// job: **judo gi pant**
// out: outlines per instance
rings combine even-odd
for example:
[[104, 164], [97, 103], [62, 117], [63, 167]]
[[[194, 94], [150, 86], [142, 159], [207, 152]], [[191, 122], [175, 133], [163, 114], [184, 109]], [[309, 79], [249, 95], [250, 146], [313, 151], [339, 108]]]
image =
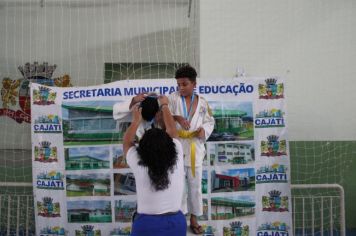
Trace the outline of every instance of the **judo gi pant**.
[[203, 215], [202, 189], [202, 166], [199, 166], [195, 168], [195, 177], [192, 176], [192, 174], [191, 167], [187, 166], [185, 166], [186, 186], [185, 195], [184, 193], [182, 204], [182, 209], [184, 214], [188, 214], [186, 213], [193, 214], [199, 216]]

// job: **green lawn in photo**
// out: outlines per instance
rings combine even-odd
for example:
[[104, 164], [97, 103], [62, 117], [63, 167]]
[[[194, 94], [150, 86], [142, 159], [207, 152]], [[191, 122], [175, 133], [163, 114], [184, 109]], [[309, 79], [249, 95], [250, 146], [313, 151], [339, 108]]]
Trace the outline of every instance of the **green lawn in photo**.
[[64, 145], [68, 146], [81, 145], [89, 145], [87, 146], [94, 145], [100, 145], [117, 144], [122, 144], [122, 141], [114, 140], [110, 141], [72, 141], [64, 142]]
[[90, 223], [94, 223], [95, 222], [99, 223], [104, 222], [112, 222], [112, 217], [111, 215], [108, 215], [104, 216], [91, 216], [89, 220], [90, 220]]
[[95, 167], [97, 166], [86, 167], [80, 168], [76, 166], [69, 166], [67, 164], [65, 169], [68, 170], [85, 170], [100, 169], [109, 169], [110, 167], [109, 165], [108, 167], [109, 163], [107, 166], [102, 166], [98, 167], [100, 166]]
[[254, 130], [251, 128], [247, 129], [247, 130], [240, 133], [239, 132], [238, 139], [239, 140], [244, 140], [246, 139], [253, 140], [254, 136]]
[[110, 191], [104, 192], [98, 192], [96, 191], [93, 195], [93, 191], [72, 191], [68, 190], [66, 191], [67, 193], [67, 197], [74, 197], [89, 196], [110, 196]]

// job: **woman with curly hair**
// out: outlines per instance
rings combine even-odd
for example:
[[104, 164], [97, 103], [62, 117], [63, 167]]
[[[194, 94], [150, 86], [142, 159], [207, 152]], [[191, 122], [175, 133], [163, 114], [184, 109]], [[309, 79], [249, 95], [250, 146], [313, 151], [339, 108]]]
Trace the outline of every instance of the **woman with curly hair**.
[[161, 235], [178, 236], [186, 235], [187, 226], [185, 217], [180, 210], [183, 196], [184, 182], [184, 168], [183, 153], [181, 143], [176, 139], [178, 136], [175, 123], [168, 107], [168, 98], [161, 95], [158, 99], [160, 103], [160, 108], [165, 126], [165, 130], [154, 128], [146, 130], [137, 147], [134, 142], [136, 132], [142, 120], [141, 107], [135, 106], [132, 112], [133, 116], [133, 121], [125, 133], [123, 140], [123, 147], [127, 162], [132, 170], [136, 180], [137, 200], [137, 213], [134, 218], [131, 235], [136, 236], [140, 235], [147, 236], [153, 235], [157, 236]]

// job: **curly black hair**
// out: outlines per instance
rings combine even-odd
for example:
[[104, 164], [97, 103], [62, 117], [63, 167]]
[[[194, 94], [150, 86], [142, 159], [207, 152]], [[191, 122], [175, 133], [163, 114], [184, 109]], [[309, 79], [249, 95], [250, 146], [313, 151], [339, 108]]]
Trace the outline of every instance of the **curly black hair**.
[[155, 116], [158, 111], [159, 111], [159, 107], [158, 103], [157, 98], [150, 97], [146, 97], [141, 103], [142, 111], [142, 118], [147, 121], [151, 121]]
[[192, 82], [196, 82], [197, 73], [195, 69], [191, 66], [189, 64], [184, 66], [183, 66], [178, 69], [175, 74], [175, 78], [177, 79], [182, 78], [187, 78]]
[[138, 164], [148, 168], [148, 174], [150, 178], [151, 183], [156, 191], [167, 189], [170, 183], [169, 172], [173, 172], [177, 162], [177, 152], [173, 140], [166, 132], [161, 129], [157, 128], [153, 128], [146, 131], [143, 136], [139, 142], [139, 146], [137, 147], [137, 151], [139, 155], [139, 160]]

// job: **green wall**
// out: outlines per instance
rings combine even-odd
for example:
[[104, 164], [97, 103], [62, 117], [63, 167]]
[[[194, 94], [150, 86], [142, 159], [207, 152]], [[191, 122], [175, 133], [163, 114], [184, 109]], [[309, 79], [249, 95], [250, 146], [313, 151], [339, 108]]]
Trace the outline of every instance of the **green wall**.
[[356, 141], [314, 141], [310, 142], [304, 141], [294, 141], [289, 142], [290, 146], [292, 184], [329, 184], [336, 183], [343, 186], [345, 193], [346, 225], [347, 229], [356, 229]]

